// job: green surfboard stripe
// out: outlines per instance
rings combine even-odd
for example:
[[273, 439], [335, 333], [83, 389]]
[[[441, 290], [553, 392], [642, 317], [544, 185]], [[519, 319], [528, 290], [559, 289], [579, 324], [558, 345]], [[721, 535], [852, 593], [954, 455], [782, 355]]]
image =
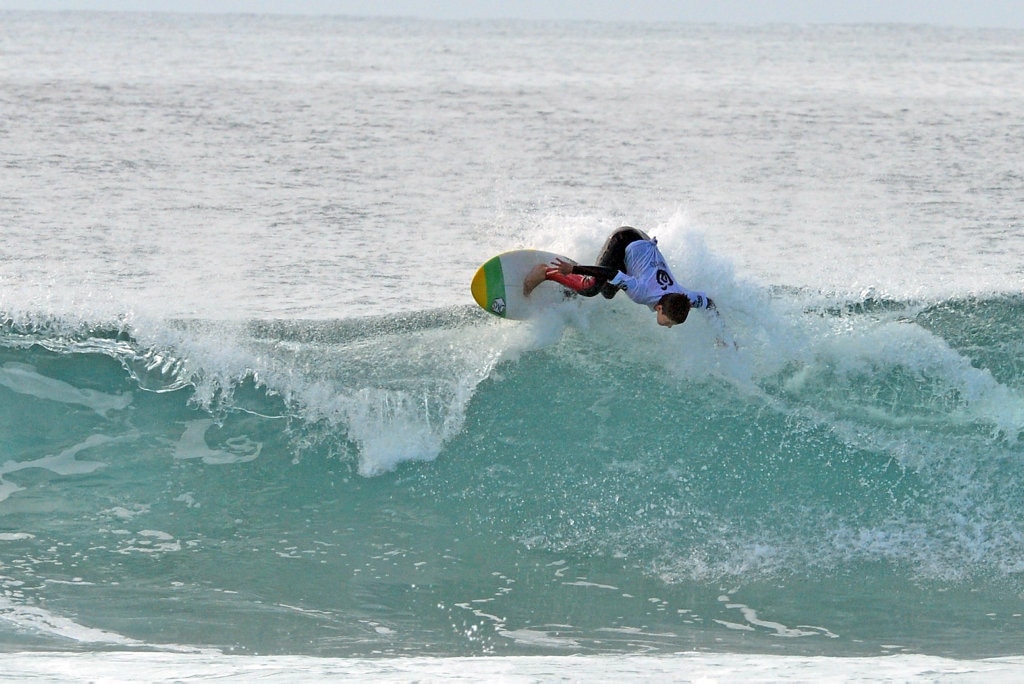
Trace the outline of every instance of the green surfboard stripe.
[[[489, 305], [497, 298], [505, 299], [505, 293], [504, 278], [500, 258], [496, 257], [488, 262], [484, 268], [487, 287], [487, 296]], [[502, 317], [505, 317], [505, 310], [498, 312], [493, 312]]]

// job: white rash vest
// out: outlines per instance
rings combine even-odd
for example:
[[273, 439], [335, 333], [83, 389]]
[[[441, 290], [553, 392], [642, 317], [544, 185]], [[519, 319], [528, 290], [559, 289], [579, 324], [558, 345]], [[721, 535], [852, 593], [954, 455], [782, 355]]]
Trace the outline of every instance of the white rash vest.
[[656, 240], [637, 240], [626, 246], [625, 253], [626, 273], [619, 272], [608, 283], [623, 290], [632, 301], [654, 308], [664, 294], [675, 293], [685, 295], [690, 301], [693, 308], [708, 308], [709, 300], [705, 292], [689, 290], [680, 286], [671, 272], [664, 258], [657, 247]]

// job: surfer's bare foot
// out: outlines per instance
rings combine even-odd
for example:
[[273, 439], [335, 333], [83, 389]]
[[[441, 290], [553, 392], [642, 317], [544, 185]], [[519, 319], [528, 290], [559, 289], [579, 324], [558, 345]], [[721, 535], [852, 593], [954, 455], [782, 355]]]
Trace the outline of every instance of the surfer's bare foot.
[[545, 264], [537, 264], [527, 275], [523, 283], [523, 295], [528, 298], [532, 292], [538, 285], [546, 280], [546, 274], [549, 267]]

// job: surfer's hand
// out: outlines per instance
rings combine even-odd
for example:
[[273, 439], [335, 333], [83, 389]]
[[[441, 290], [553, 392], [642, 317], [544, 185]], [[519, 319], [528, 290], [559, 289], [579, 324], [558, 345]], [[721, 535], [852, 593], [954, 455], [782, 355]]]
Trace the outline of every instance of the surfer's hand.
[[568, 261], [558, 258], [552, 265], [563, 275], [570, 275], [575, 264], [572, 262]]

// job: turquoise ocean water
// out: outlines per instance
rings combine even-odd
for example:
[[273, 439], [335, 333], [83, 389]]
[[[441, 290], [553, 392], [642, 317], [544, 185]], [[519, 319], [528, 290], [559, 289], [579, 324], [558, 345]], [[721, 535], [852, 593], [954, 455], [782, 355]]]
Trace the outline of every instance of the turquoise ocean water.
[[[64, 13], [3, 13], [0, 33], [0, 652], [9, 678], [295, 677], [555, 679], [675, 678], [1014, 677], [1024, 661], [1024, 298], [1022, 284], [1024, 33], [906, 26], [756, 27]], [[473, 306], [467, 286], [477, 265], [504, 249], [535, 247], [591, 261], [609, 231], [628, 223], [655, 235], [682, 282], [715, 298], [733, 346], [716, 346], [716, 330], [699, 315], [670, 332], [625, 298], [568, 303], [527, 324], [498, 320]]]

